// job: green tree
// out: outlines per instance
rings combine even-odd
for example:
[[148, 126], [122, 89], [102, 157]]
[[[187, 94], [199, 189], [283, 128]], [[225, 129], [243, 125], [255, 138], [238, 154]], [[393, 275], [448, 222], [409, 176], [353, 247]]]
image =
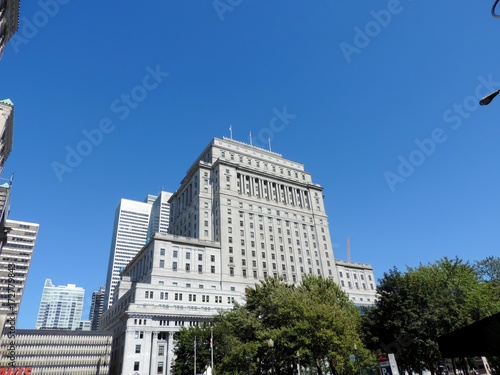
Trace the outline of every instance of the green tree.
[[425, 369], [435, 373], [442, 359], [437, 342], [438, 337], [490, 315], [500, 310], [500, 304], [492, 298], [491, 291], [479, 278], [475, 268], [459, 259], [444, 258], [432, 264], [415, 268], [409, 268], [403, 273], [394, 268], [384, 275], [377, 289], [379, 297], [374, 308], [366, 314], [363, 324], [366, 332], [365, 341], [371, 349], [386, 352], [392, 352], [397, 355], [398, 363], [404, 370], [420, 372]]
[[[364, 346], [360, 336], [361, 320], [360, 313], [349, 300], [347, 295], [331, 280], [319, 277], [304, 277], [301, 284], [295, 286], [276, 279], [268, 278], [251, 288], [247, 288], [245, 296], [246, 302], [243, 306], [237, 305], [230, 311], [221, 312], [213, 318], [214, 350], [215, 374], [260, 374], [273, 372], [277, 374], [298, 374], [297, 365], [308, 368], [318, 374], [357, 374], [356, 364], [348, 360], [356, 346], [360, 361], [364, 367], [373, 366], [370, 353]], [[193, 333], [182, 332], [178, 335], [187, 338], [177, 341], [177, 362], [192, 362], [192, 345]], [[188, 365], [175, 370], [177, 375], [192, 373]], [[205, 331], [195, 333], [201, 337], [207, 337], [208, 332], [207, 327], [199, 328]]]

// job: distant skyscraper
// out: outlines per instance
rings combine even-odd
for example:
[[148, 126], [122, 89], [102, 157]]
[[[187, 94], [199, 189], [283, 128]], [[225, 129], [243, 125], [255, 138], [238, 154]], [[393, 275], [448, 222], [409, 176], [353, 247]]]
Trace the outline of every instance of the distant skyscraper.
[[73, 284], [69, 284], [66, 286], [54, 286], [50, 279], [46, 279], [36, 322], [36, 329], [49, 329], [54, 328], [75, 330], [80, 328], [81, 317], [82, 315], [84, 295], [84, 289]]
[[152, 205], [156, 197], [149, 195], [144, 202], [122, 199], [116, 210], [112, 241], [108, 266], [106, 285], [106, 292], [104, 304], [104, 311], [112, 305], [114, 288], [120, 279], [120, 274], [130, 261], [147, 242], [148, 232]]
[[[14, 105], [10, 99], [6, 99], [4, 100], [0, 100], [0, 173], [2, 172], [4, 164], [8, 157], [12, 149], [13, 131]], [[1, 15], [0, 17], [0, 24], [1, 22]]]
[[5, 224], [6, 236], [6, 241], [2, 249], [0, 260], [0, 321], [3, 323], [7, 317], [16, 319], [18, 313], [31, 260], [39, 228], [39, 224], [25, 222], [12, 220], [6, 220]]
[[93, 292], [92, 297], [92, 302], [89, 317], [91, 324], [91, 330], [94, 331], [98, 330], [100, 318], [103, 312], [105, 295], [105, 286], [101, 286], [100, 290]]
[[170, 214], [170, 205], [168, 201], [172, 195], [172, 193], [161, 191], [157, 198], [155, 200], [152, 205], [151, 212], [150, 223], [148, 233], [148, 239], [152, 238], [155, 233], [167, 234], [168, 233]]
[[1, 0], [0, 3], [0, 58], [2, 55], [6, 45], [9, 40], [15, 33], [18, 29], [19, 9], [19, 0]]

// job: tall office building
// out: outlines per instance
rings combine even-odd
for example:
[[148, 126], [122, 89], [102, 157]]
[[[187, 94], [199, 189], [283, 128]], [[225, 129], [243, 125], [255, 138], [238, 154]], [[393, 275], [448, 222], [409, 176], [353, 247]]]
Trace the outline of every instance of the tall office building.
[[103, 312], [105, 295], [105, 286], [101, 286], [99, 291], [94, 291], [92, 295], [92, 301], [90, 310], [89, 319], [91, 323], [90, 330], [94, 331], [98, 330], [99, 326], [99, 321]]
[[0, 100], [0, 174], [2, 171], [5, 163], [12, 149], [13, 135], [14, 105], [10, 99], [6, 99], [4, 100]]
[[230, 139], [214, 138], [190, 168], [178, 189], [169, 199], [171, 210], [169, 234], [156, 233], [125, 269], [116, 290], [116, 302], [102, 316], [100, 328], [114, 332], [111, 375], [137, 372], [144, 373], [171, 374], [174, 332], [202, 321], [207, 321], [220, 309], [232, 308], [232, 301], [243, 302], [245, 288], [266, 277], [283, 277], [287, 282], [299, 283], [304, 275], [320, 275], [338, 281], [321, 186], [314, 183], [302, 164], [285, 159], [279, 154]]
[[53, 286], [51, 279], [46, 279], [36, 322], [36, 329], [63, 329], [74, 330], [79, 329], [82, 315], [84, 295], [84, 289], [73, 284], [69, 284], [66, 286]]
[[169, 226], [170, 218], [170, 205], [168, 202], [172, 195], [173, 194], [165, 191], [161, 191], [160, 193], [153, 203], [151, 208], [151, 212], [150, 223], [148, 233], [148, 239], [152, 238], [155, 233], [167, 234]]
[[6, 241], [2, 249], [0, 260], [0, 317], [1, 327], [2, 329], [7, 319], [16, 321], [28, 273], [39, 228], [39, 224], [12, 220], [6, 220], [5, 224], [6, 236]]
[[151, 209], [156, 197], [149, 195], [144, 202], [135, 201], [126, 199], [121, 200], [116, 210], [112, 241], [108, 266], [106, 285], [106, 290], [104, 311], [112, 305], [114, 289], [120, 278], [120, 274], [130, 261], [146, 243], [150, 221]]
[[0, 59], [4, 51], [6, 45], [9, 40], [15, 33], [18, 29], [19, 24], [18, 20], [19, 16], [19, 0], [0, 0]]
[[171, 206], [170, 233], [221, 243], [222, 276], [238, 283], [250, 285], [260, 278], [282, 276], [285, 281], [299, 283], [303, 275], [320, 275], [337, 281], [327, 215], [325, 211], [321, 186], [313, 182], [310, 173], [305, 170], [302, 164], [284, 158], [279, 154], [230, 139], [215, 138], [190, 168], [180, 187], [170, 199]]

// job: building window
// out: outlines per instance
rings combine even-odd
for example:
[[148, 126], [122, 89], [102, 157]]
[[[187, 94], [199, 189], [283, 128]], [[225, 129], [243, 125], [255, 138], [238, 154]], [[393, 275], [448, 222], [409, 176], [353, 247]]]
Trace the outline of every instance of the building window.
[[164, 372], [164, 363], [165, 362], [162, 361], [158, 362], [157, 370], [157, 374], [163, 374]]
[[162, 259], [161, 258], [159, 265], [160, 268], [164, 268], [164, 263], [166, 262]]
[[185, 267], [186, 271], [190, 271], [190, 263], [186, 263], [186, 269]]
[[159, 345], [158, 348], [158, 354], [159, 356], [163, 356], [165, 353], [165, 346], [163, 345]]
[[215, 271], [215, 266], [211, 266], [211, 273], [213, 273], [214, 275]]
[[173, 262], [172, 267], [173, 270], [177, 270], [178, 269], [177, 264], [177, 262]]
[[198, 265], [198, 273], [202, 273], [203, 271], [202, 265]]
[[139, 362], [137, 361], [135, 362], [134, 363], [134, 371], [139, 371]]
[[211, 262], [215, 262], [215, 255], [211, 255]]
[[163, 256], [165, 255], [165, 250], [166, 249], [162, 248], [160, 250], [160, 255]]
[[135, 348], [135, 353], [138, 354], [141, 352], [141, 345], [139, 344], [140, 345], [136, 345]]
[[230, 267], [230, 276], [234, 276], [234, 267]]

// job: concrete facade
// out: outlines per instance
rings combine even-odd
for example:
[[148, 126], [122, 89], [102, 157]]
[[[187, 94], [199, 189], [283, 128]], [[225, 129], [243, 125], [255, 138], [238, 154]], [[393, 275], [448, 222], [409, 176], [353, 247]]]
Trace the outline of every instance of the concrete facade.
[[9, 322], [9, 327], [16, 321], [19, 310], [30, 265], [38, 233], [39, 224], [7, 219], [5, 223], [6, 237], [6, 241], [1, 251], [0, 268], [0, 320], [1, 328], [3, 328], [6, 320]]
[[241, 298], [244, 291], [229, 280], [222, 279], [221, 271], [221, 248], [220, 243], [172, 235], [162, 235], [157, 233], [124, 270], [122, 278], [115, 291], [116, 302], [101, 317], [101, 329], [113, 332], [114, 341], [110, 374], [170, 374], [170, 368], [173, 358], [173, 334], [181, 329], [210, 319], [218, 310], [232, 308], [234, 301], [242, 302]]
[[0, 367], [32, 368], [31, 375], [107, 375], [109, 371], [110, 356], [112, 343], [112, 334], [105, 332], [91, 332], [55, 330], [17, 330], [14, 336], [2, 335], [0, 341], [1, 352]]
[[373, 305], [377, 297], [376, 290], [376, 284], [372, 266], [369, 264], [336, 260], [335, 262], [337, 267], [338, 277], [340, 286], [349, 296], [351, 301], [358, 307], [365, 307]]

